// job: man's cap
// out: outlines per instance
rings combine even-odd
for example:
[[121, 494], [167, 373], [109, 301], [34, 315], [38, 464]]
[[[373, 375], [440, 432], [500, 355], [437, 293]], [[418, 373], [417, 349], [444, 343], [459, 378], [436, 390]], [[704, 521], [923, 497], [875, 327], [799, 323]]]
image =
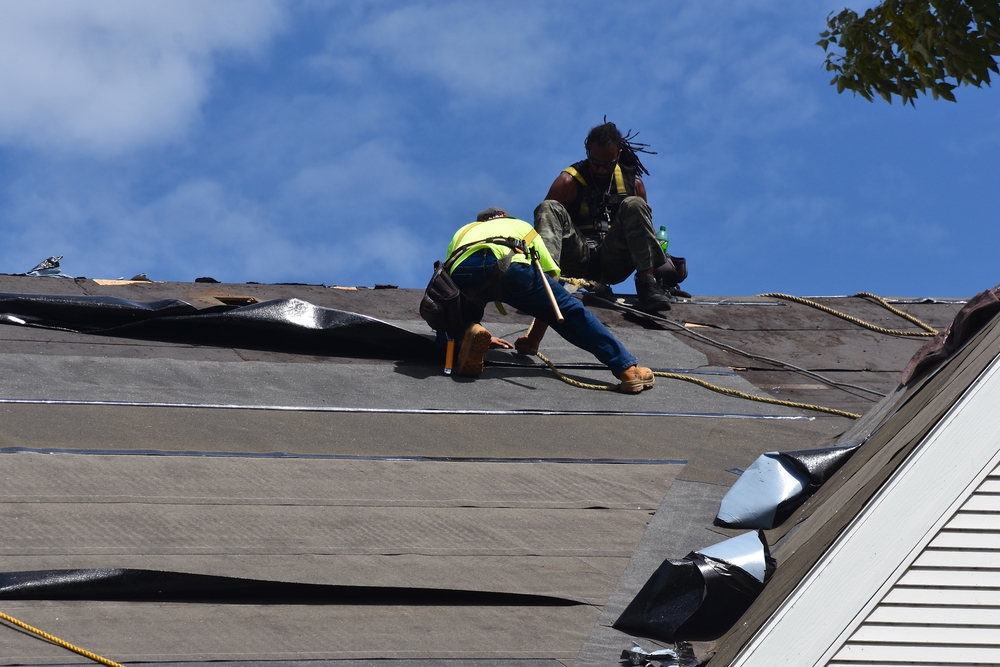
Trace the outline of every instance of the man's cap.
[[499, 207], [491, 206], [478, 213], [476, 220], [478, 222], [486, 221], [494, 218], [505, 217], [511, 217], [509, 213], [504, 209]]

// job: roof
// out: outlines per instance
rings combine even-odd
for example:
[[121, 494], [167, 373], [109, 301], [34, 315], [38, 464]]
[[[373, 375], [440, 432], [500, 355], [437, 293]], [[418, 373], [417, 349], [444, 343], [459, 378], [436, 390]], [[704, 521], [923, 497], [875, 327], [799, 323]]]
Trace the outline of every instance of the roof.
[[[664, 377], [639, 397], [581, 389], [562, 383], [539, 362], [496, 350], [479, 380], [446, 377], [435, 361], [358, 349], [356, 339], [304, 340], [277, 329], [266, 335], [207, 341], [173, 327], [168, 337], [147, 326], [142, 338], [19, 326], [0, 327], [2, 444], [5, 476], [0, 517], [5, 571], [89, 568], [135, 568], [284, 582], [376, 588], [386, 594], [447, 589], [484, 594], [478, 603], [439, 604], [373, 598], [369, 604], [230, 604], [217, 602], [7, 600], [0, 610], [118, 662], [319, 661], [395, 659], [595, 664], [613, 662], [631, 640], [609, 626], [663, 558], [681, 556], [739, 532], [711, 526], [721, 495], [761, 452], [827, 446], [862, 426], [846, 417], [741, 399]], [[875, 333], [813, 308], [775, 298], [698, 297], [676, 304], [662, 322], [588, 298], [596, 313], [646, 366], [693, 375], [728, 388], [864, 413], [897, 387], [900, 373], [923, 339]], [[419, 291], [389, 289], [334, 289], [327, 286], [124, 282], [0, 276], [0, 293], [109, 296], [141, 302], [179, 298], [205, 313], [220, 306], [287, 298], [378, 319], [407, 341], [431, 338], [416, 312]], [[1, 664], [66, 664], [74, 656], [25, 634], [4, 629], [0, 643]], [[550, 332], [541, 350], [570, 376], [593, 382], [614, 381], [595, 361]], [[833, 297], [817, 300], [884, 327], [919, 330], [865, 298]], [[961, 299], [897, 299], [897, 305], [937, 328], [953, 320]], [[531, 320], [518, 312], [502, 317], [490, 308], [485, 324], [494, 334], [515, 337]], [[550, 604], [499, 604], [490, 592], [548, 596]], [[809, 376], [759, 359], [770, 357], [811, 371]], [[832, 387], [824, 379], [856, 387]]]

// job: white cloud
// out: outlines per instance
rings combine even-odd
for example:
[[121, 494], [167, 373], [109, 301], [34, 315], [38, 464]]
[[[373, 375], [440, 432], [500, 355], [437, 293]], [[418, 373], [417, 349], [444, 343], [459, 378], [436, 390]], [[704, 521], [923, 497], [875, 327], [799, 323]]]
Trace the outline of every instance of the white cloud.
[[112, 154], [131, 148], [174, 138], [188, 126], [207, 96], [214, 56], [221, 53], [253, 54], [259, 51], [282, 25], [283, 15], [277, 0], [155, 1], [106, 0], [87, 2], [80, 0], [33, 0], [29, 2], [7, 2], [0, 5], [0, 88], [5, 103], [0, 107], [0, 141], [10, 145]]
[[493, 2], [487, 3], [451, 2], [447, 3], [413, 4], [392, 9], [348, 27], [342, 22], [330, 37], [327, 58], [315, 60], [316, 64], [325, 63], [339, 75], [352, 82], [360, 80], [362, 71], [373, 65], [365, 57], [385, 63], [397, 73], [431, 79], [462, 99], [479, 99], [485, 103], [494, 103], [498, 97], [532, 94], [545, 89], [563, 62], [563, 51], [552, 37], [549, 16], [540, 8], [530, 4]]

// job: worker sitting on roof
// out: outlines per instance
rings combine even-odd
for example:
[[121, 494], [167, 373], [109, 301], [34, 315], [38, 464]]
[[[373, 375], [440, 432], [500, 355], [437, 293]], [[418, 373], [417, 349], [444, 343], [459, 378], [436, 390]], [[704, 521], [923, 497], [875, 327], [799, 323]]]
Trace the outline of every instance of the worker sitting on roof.
[[676, 285], [686, 277], [686, 263], [682, 274], [661, 247], [653, 228], [652, 217], [641, 175], [649, 173], [638, 158], [637, 152], [648, 152], [645, 144], [632, 143], [610, 121], [591, 129], [585, 141], [587, 158], [564, 169], [552, 184], [545, 199], [534, 211], [534, 225], [565, 276], [599, 281], [608, 285], [620, 283], [635, 271], [635, 283], [639, 309], [651, 312], [670, 310], [670, 300], [667, 293], [672, 288], [677, 295], [686, 296]]
[[[492, 207], [480, 213], [476, 222], [462, 227], [454, 236], [448, 249], [449, 258], [457, 248], [471, 244], [454, 262], [450, 274], [464, 296], [463, 317], [466, 327], [459, 349], [456, 370], [458, 375], [477, 377], [483, 373], [485, 352], [496, 339], [480, 324], [486, 303], [498, 299], [536, 318], [528, 333], [517, 340], [514, 347], [522, 354], [535, 354], [547, 328], [551, 326], [566, 340], [591, 353], [610, 368], [621, 381], [620, 392], [637, 393], [654, 385], [654, 377], [650, 369], [639, 366], [637, 361], [593, 314], [578, 300], [574, 298], [554, 279], [560, 272], [538, 234], [527, 222], [513, 218], [503, 209]], [[505, 245], [475, 242], [490, 239], [523, 242], [522, 251], [518, 252]], [[564, 319], [558, 321], [542, 277], [548, 284]], [[532, 265], [529, 253], [536, 251], [541, 271]]]

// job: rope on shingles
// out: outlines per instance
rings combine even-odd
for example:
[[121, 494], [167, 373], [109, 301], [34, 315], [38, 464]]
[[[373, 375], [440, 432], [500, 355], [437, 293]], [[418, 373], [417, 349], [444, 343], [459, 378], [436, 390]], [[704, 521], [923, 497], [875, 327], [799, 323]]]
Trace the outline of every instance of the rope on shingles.
[[21, 621], [0, 611], [0, 619], [64, 648], [83, 656], [95, 662], [111, 667], [124, 667], [123, 665], [76, 646]]
[[[862, 415], [823, 406], [759, 396], [736, 390], [727, 388], [712, 384], [700, 379], [680, 374], [660, 371], [653, 371], [654, 376], [691, 382], [708, 389], [727, 395], [764, 403], [822, 412], [858, 420]], [[544, 362], [560, 380], [575, 387], [595, 390], [618, 391], [620, 385], [586, 383], [569, 377], [558, 370], [553, 363], [540, 352], [535, 352], [536, 356]]]
[[918, 337], [930, 337], [936, 335], [938, 331], [915, 317], [901, 310], [894, 307], [881, 297], [868, 292], [861, 292], [853, 295], [854, 297], [869, 298], [899, 316], [924, 329], [922, 332], [907, 331], [884, 328], [864, 321], [858, 318], [834, 309], [812, 300], [783, 293], [767, 293], [755, 295], [759, 297], [779, 298], [815, 308], [863, 327], [876, 332], [891, 335]]
[[823, 375], [806, 369], [788, 362], [753, 353], [722, 342], [688, 328], [683, 324], [657, 314], [640, 311], [613, 300], [606, 299], [595, 295], [594, 298], [605, 302], [610, 307], [625, 312], [659, 323], [665, 324], [673, 328], [676, 332], [699, 340], [715, 347], [749, 358], [778, 366], [817, 380], [829, 386], [838, 388], [844, 391], [850, 389], [876, 395], [884, 398], [885, 394], [869, 388], [854, 384], [836, 381]]

